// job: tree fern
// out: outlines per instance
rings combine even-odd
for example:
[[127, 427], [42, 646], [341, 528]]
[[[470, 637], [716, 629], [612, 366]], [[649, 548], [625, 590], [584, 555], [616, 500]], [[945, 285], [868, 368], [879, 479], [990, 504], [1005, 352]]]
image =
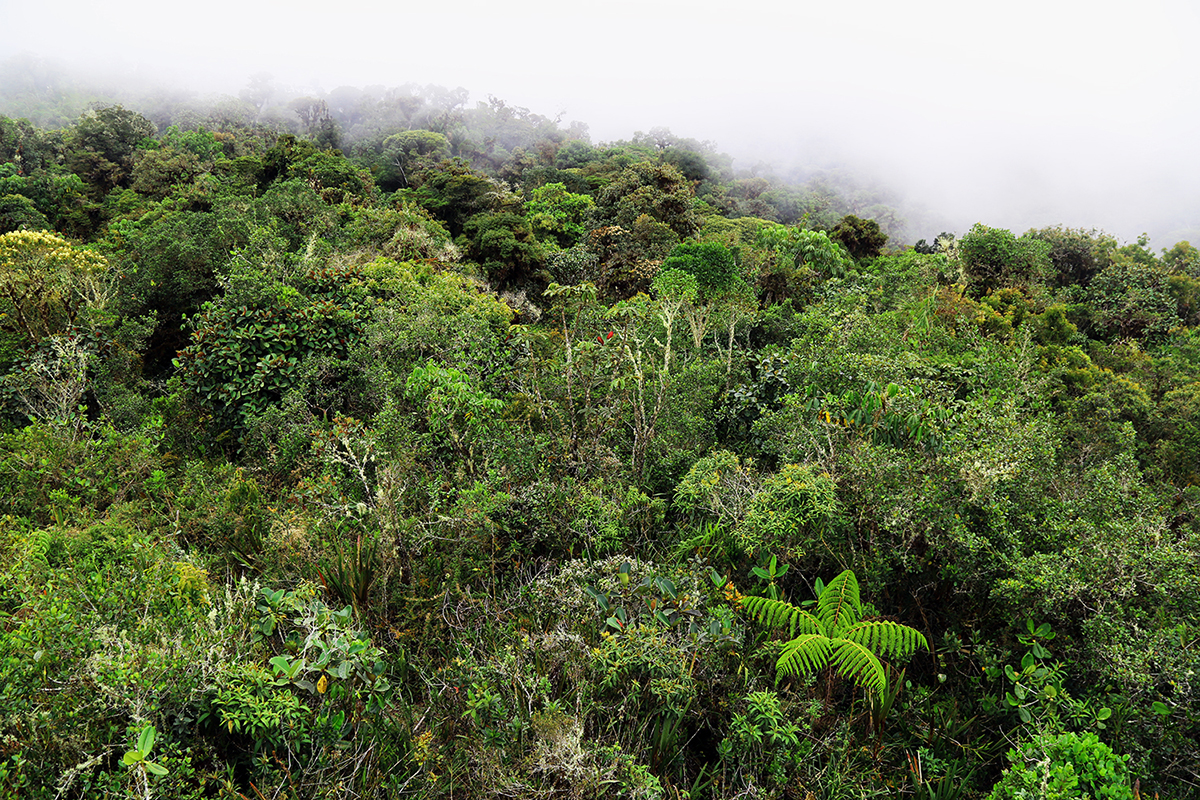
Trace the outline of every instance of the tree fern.
[[837, 636], [860, 620], [862, 615], [859, 587], [854, 572], [845, 570], [826, 585], [824, 591], [819, 595], [817, 603], [817, 615], [827, 636]]
[[819, 620], [807, 612], [784, 601], [754, 596], [748, 596], [743, 599], [743, 607], [758, 621], [770, 628], [787, 628], [791, 637], [795, 637], [799, 634], [824, 634], [824, 630]]
[[833, 647], [833, 656], [831, 660], [838, 673], [878, 695], [882, 692], [886, 685], [884, 668], [876, 655], [862, 645], [846, 639], [832, 639]]
[[804, 634], [785, 643], [777, 663], [777, 674], [781, 675], [798, 676], [812, 673], [820, 670], [829, 662], [832, 649], [830, 639], [819, 634]]
[[830, 666], [839, 674], [871, 692], [881, 695], [887, 684], [880, 656], [898, 659], [910, 657], [920, 647], [929, 648], [925, 637], [916, 629], [891, 621], [862, 621], [862, 607], [858, 583], [852, 571], [846, 570], [827, 584], [818, 596], [816, 616], [784, 601], [761, 597], [746, 597], [742, 605], [754, 619], [770, 628], [784, 628], [792, 638], [784, 644], [777, 662], [777, 679], [812, 674]]
[[926, 640], [921, 633], [910, 627], [891, 621], [864, 621], [857, 624], [842, 633], [843, 638], [853, 641], [882, 656], [892, 658], [908, 658], [920, 647], [928, 647]]

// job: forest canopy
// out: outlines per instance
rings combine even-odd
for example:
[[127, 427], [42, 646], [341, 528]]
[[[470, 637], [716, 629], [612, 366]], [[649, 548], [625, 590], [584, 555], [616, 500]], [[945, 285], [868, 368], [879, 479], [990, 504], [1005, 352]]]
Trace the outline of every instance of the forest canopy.
[[916, 242], [889, 195], [830, 172], [791, 180], [739, 170], [715, 146], [656, 129], [621, 142], [593, 143], [584, 127], [439, 87], [341, 88], [322, 96], [280, 97], [255, 84], [235, 100], [120, 105], [61, 94], [10, 98], [0, 119], [0, 482], [0, 797], [629, 797], [1200, 797], [1200, 252], [1187, 241], [1163, 248], [1054, 224], [1020, 233], [981, 223]]

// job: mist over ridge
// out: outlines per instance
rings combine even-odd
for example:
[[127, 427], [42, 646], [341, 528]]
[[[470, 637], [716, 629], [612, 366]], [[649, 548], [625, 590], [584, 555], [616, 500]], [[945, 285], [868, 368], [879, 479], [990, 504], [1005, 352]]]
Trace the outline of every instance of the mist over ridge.
[[[754, 2], [733, 7], [706, 2], [682, 11], [663, 3], [609, 3], [602, 12], [528, 0], [511, 6], [461, 3], [452, 15], [420, 7], [330, 19], [313, 3], [300, 3], [287, 15], [262, 5], [219, 2], [193, 18], [150, 13], [145, 3], [57, 4], [60, 21], [50, 28], [25, 9], [13, 9], [9, 20], [24, 35], [0, 46], [0, 61], [64, 65], [65, 72], [117, 90], [168, 86], [157, 94], [240, 95], [253, 75], [267, 75], [285, 95], [326, 97], [341, 87], [460, 86], [469, 91], [468, 107], [492, 96], [541, 116], [585, 124], [594, 143], [628, 140], [637, 132], [662, 127], [731, 155], [735, 170], [790, 178], [829, 170], [884, 190], [907, 221], [908, 241], [949, 230], [964, 231], [975, 221], [1019, 231], [1050, 225], [1103, 229], [1129, 242], [1146, 231], [1157, 248], [1200, 235], [1200, 167], [1188, 151], [1200, 128], [1191, 89], [1197, 68], [1187, 61], [1186, 31], [1195, 27], [1197, 11], [1185, 2], [1154, 2], [1134, 14], [1078, 13], [1070, 3], [1015, 3], [991, 15], [932, 0], [901, 8], [880, 1], [860, 4], [853, 25], [839, 9], [807, 3], [785, 10]], [[12, 108], [12, 85], [1, 85], [0, 105]]]

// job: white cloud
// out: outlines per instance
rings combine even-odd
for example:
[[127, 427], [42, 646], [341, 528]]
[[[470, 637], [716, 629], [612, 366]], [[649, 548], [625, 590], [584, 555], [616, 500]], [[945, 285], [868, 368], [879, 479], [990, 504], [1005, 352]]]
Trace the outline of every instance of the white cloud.
[[341, 85], [428, 83], [467, 87], [477, 101], [491, 93], [540, 113], [588, 122], [595, 139], [611, 140], [664, 124], [683, 136], [713, 140], [748, 163], [763, 157], [785, 164], [812, 160], [811, 142], [822, 141], [830, 153], [863, 164], [944, 210], [954, 219], [1020, 227], [1036, 211], [1038, 224], [1102, 225], [1130, 237], [1166, 214], [1200, 226], [1200, 202], [1190, 187], [1200, 185], [1200, 170], [1192, 153], [1199, 125], [1195, 90], [1200, 76], [1188, 40], [1200, 22], [1195, 4], [1178, 0], [1125, 4], [1046, 0], [1012, 0], [1003, 4], [937, 0], [861, 0], [853, 4], [623, 0], [601, 3], [465, 0], [452, 4], [222, 1], [176, 6], [144, 1], [5, 3], [6, 29], [19, 33], [1, 47], [93, 63], [115, 59], [143, 75], [183, 75], [194, 85], [236, 91], [252, 73], [267, 70], [284, 83], [328, 89]]

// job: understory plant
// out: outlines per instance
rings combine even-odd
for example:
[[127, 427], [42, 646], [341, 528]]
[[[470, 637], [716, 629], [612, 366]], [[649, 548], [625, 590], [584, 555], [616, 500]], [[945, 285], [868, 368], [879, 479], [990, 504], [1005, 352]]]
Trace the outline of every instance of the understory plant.
[[897, 622], [879, 619], [863, 619], [864, 611], [857, 580], [852, 570], [845, 570], [827, 584], [817, 597], [815, 615], [780, 599], [748, 596], [743, 601], [743, 605], [753, 618], [769, 627], [786, 629], [791, 639], [784, 644], [777, 662], [777, 679], [814, 674], [829, 666], [825, 698], [830, 701], [834, 675], [846, 678], [878, 697], [887, 688], [887, 679], [881, 657], [908, 659], [920, 647], [928, 649], [928, 642], [919, 631]]

